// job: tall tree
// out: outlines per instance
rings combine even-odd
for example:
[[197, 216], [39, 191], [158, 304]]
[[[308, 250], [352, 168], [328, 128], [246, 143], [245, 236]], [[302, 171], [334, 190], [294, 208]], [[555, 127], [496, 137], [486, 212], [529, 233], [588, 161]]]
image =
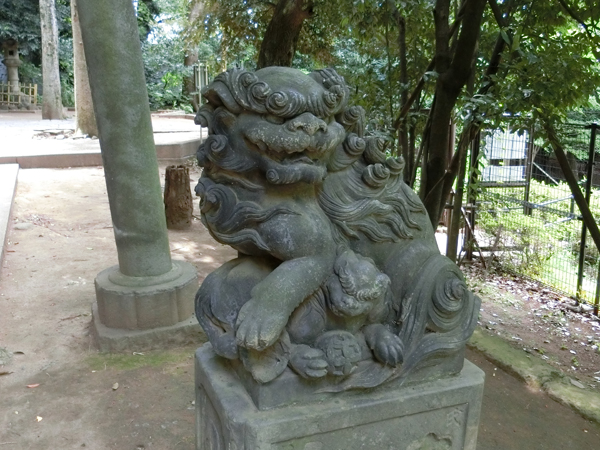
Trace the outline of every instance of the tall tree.
[[74, 79], [75, 91], [76, 127], [76, 133], [81, 134], [86, 134], [90, 136], [98, 136], [98, 130], [95, 118], [84, 51], [77, 7], [77, 0], [71, 0], [71, 13], [73, 36]]
[[456, 20], [461, 22], [459, 36], [454, 41], [450, 17], [450, 0], [438, 0], [434, 9], [434, 16], [436, 36], [435, 45], [434, 66], [437, 76], [434, 99], [429, 117], [429, 123], [424, 140], [424, 160], [420, 194], [435, 229], [447, 200], [443, 193], [443, 178], [447, 168], [449, 159], [449, 148], [454, 148], [454, 142], [449, 143], [452, 114], [458, 98], [470, 75], [485, 5], [485, 0], [464, 0]]
[[56, 16], [56, 9], [55, 0], [40, 0], [40, 16], [42, 43], [42, 60], [43, 94], [42, 119], [64, 119], [63, 107], [61, 97], [61, 88], [59, 70], [58, 45], [58, 30]]
[[[207, 6], [202, 28], [205, 35], [218, 36], [222, 53], [232, 61], [241, 49], [252, 46], [257, 54], [269, 45], [279, 48], [296, 48], [294, 65], [307, 70], [332, 65], [354, 86], [352, 102], [363, 106], [368, 112], [366, 128], [369, 133], [395, 136], [392, 151], [405, 155], [408, 172], [404, 179], [412, 183], [420, 169], [420, 191], [432, 222], [436, 225], [468, 152], [469, 142], [482, 126], [494, 127], [504, 120], [507, 112], [516, 118], [515, 126], [526, 130], [540, 115], [538, 110], [551, 110], [557, 118], [573, 107], [584, 104], [600, 85], [597, 48], [600, 43], [600, 11], [597, 0], [560, 0], [556, 2], [542, 2], [535, 0], [311, 0], [310, 16], [303, 18], [297, 42], [290, 39], [283, 43], [267, 34], [268, 27], [280, 28], [274, 12], [278, 6], [308, 4], [304, 2], [251, 0], [205, 0]], [[451, 121], [456, 124], [457, 134], [449, 134]], [[464, 89], [468, 79], [472, 87], [468, 90]]]
[[271, 19], [266, 29], [259, 52], [257, 68], [269, 66], [291, 66], [298, 42], [304, 21], [312, 16], [314, 5], [312, 0], [279, 0], [276, 5]]
[[186, 26], [184, 30], [184, 66], [190, 68], [188, 73], [184, 75], [183, 82], [183, 94], [190, 99], [192, 106], [195, 112], [199, 107], [199, 103], [197, 99], [196, 89], [194, 77], [191, 68], [198, 63], [198, 49], [196, 43], [190, 37], [192, 34], [189, 28], [198, 26], [198, 22], [204, 19], [204, 0], [191, 0], [188, 5], [189, 10], [187, 20]]

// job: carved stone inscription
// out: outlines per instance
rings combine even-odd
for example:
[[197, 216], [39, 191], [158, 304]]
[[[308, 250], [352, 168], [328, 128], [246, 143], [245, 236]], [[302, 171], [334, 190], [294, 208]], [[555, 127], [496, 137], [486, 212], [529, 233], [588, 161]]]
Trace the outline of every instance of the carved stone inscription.
[[444, 417], [451, 412], [453, 408], [443, 408], [438, 410], [425, 412], [407, 416], [350, 427], [280, 443], [274, 444], [272, 448], [279, 450], [331, 449], [340, 448], [339, 443], [343, 441], [345, 450], [356, 450], [365, 448], [374, 449], [387, 449], [394, 450], [398, 449], [415, 450], [459, 450], [464, 448], [464, 441], [466, 421], [466, 411], [462, 409], [453, 409], [461, 413], [460, 420], [449, 427], [445, 426]]

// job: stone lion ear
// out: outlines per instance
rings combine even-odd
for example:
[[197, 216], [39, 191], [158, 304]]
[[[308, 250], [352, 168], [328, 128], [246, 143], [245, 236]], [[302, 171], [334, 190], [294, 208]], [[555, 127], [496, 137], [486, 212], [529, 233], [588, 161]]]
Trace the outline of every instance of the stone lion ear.
[[227, 134], [227, 130], [235, 123], [236, 116], [229, 111], [226, 107], [220, 107], [215, 110], [213, 117], [213, 121], [212, 125], [215, 134]]
[[244, 110], [235, 99], [229, 87], [221, 81], [215, 81], [202, 91], [202, 94], [214, 108], [223, 106], [228, 110], [235, 114], [239, 114]]
[[312, 71], [307, 75], [318, 83], [322, 85], [323, 85], [323, 78], [319, 72], [320, 71]]
[[201, 126], [209, 129], [209, 133], [212, 129], [212, 125], [214, 109], [210, 104], [206, 104], [199, 108], [194, 119], [194, 123]]

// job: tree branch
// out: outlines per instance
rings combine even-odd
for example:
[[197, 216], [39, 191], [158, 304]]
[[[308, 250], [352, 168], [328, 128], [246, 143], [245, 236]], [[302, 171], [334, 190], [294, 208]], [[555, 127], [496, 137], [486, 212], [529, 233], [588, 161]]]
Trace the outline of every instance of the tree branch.
[[[488, 5], [489, 5], [492, 12], [497, 23], [501, 28], [505, 28], [506, 26], [504, 18], [499, 6], [496, 0], [488, 0]], [[511, 3], [513, 2], [508, 2]]]
[[[583, 27], [587, 36], [591, 40], [593, 44], [595, 44], [594, 36], [590, 30], [588, 24], [586, 24], [584, 20], [569, 6], [565, 0], [558, 0], [561, 5], [565, 10], [569, 16]], [[593, 45], [592, 46], [592, 50], [597, 60], [600, 60], [600, 53], [597, 49], [596, 45]]]
[[[393, 129], [398, 129], [403, 119], [405, 118], [414, 102], [419, 96], [425, 84], [425, 75], [435, 69], [435, 55], [430, 62], [422, 76], [420, 78], [416, 86], [410, 95], [406, 103], [401, 110], [393, 125]], [[463, 16], [462, 15], [466, 1], [463, 1], [456, 19], [451, 26], [450, 31], [449, 40], [453, 38], [458, 30]]]

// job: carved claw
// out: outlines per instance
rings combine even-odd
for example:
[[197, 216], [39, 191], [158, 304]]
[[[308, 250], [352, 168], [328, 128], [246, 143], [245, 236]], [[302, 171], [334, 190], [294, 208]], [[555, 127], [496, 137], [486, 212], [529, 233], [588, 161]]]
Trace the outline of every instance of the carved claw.
[[223, 357], [230, 359], [238, 359], [238, 350], [233, 332], [227, 332], [219, 336], [216, 336], [211, 342], [214, 350], [217, 354]]
[[288, 317], [280, 312], [274, 311], [261, 305], [254, 299], [250, 299], [240, 310], [236, 324], [236, 340], [238, 345], [242, 347], [261, 351], [271, 346], [277, 341], [287, 322]]
[[371, 325], [366, 328], [364, 333], [367, 343], [377, 360], [387, 365], [396, 366], [403, 361], [404, 346], [400, 338], [388, 330], [385, 326], [378, 324], [374, 325]]
[[320, 350], [311, 347], [307, 345], [297, 345], [292, 351], [289, 362], [291, 366], [298, 374], [304, 378], [319, 378], [324, 377], [327, 373], [328, 364], [325, 358], [325, 354]]

